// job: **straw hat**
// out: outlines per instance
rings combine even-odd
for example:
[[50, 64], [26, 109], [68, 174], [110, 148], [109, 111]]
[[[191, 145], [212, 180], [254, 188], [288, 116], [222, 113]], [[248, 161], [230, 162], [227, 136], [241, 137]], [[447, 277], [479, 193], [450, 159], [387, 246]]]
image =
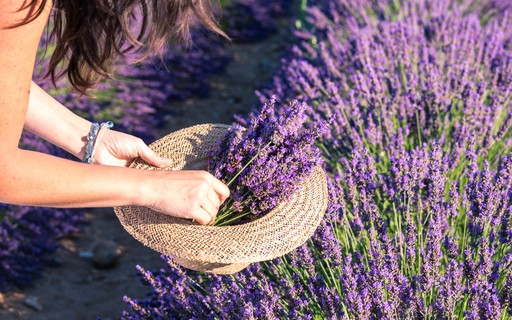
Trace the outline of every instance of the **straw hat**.
[[[321, 168], [315, 168], [310, 176], [303, 182], [299, 191], [294, 194], [291, 200], [281, 203], [273, 210], [257, 220], [240, 225], [230, 226], [203, 226], [188, 220], [165, 215], [144, 207], [134, 206], [115, 207], [114, 210], [122, 225], [133, 237], [147, 246], [165, 255], [171, 256], [183, 267], [199, 271], [223, 274], [230, 274], [245, 268], [251, 263], [268, 260], [284, 255], [304, 243], [313, 233], [323, 217], [327, 206], [327, 187], [325, 174]], [[175, 166], [162, 169], [151, 166], [138, 158], [132, 163], [131, 168], [150, 170], [176, 170], [194, 168], [208, 160], [210, 150], [224, 137], [229, 126], [216, 124], [204, 124], [183, 129], [170, 134], [154, 142], [149, 147], [161, 156], [173, 159]]]

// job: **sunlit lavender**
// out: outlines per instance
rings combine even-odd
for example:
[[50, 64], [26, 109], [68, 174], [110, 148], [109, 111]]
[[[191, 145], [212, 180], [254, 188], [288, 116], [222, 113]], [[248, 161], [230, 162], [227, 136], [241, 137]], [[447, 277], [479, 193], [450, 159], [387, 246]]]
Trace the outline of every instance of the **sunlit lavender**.
[[233, 276], [216, 276], [187, 272], [167, 257], [167, 269], [151, 272], [139, 267], [143, 281], [154, 289], [147, 298], [139, 300], [125, 298], [131, 309], [123, 314], [124, 319], [163, 319], [186, 318], [217, 319], [509, 319], [512, 315], [512, 116], [512, 60], [510, 6], [507, 1], [367, 1], [344, 0], [340, 1], [318, 1], [308, 7], [304, 27], [296, 31], [298, 42], [269, 87], [259, 92], [263, 103], [276, 94], [279, 101], [303, 100], [308, 106], [308, 123], [331, 120], [330, 131], [324, 134], [319, 144], [329, 177], [330, 203], [325, 219], [309, 242], [287, 256], [251, 267]]
[[[267, 103], [263, 105], [259, 114], [251, 119], [246, 126], [235, 124], [229, 129], [227, 134], [211, 152], [211, 158], [209, 162], [208, 169], [213, 175], [225, 183], [231, 190], [230, 198], [222, 205], [213, 225], [230, 225], [250, 221], [258, 218], [275, 208], [279, 203], [290, 199], [292, 195], [300, 189], [300, 184], [311, 174], [313, 169], [322, 163], [319, 151], [315, 146], [315, 141], [327, 128], [325, 121], [314, 128], [305, 128], [306, 115], [305, 111], [308, 106], [295, 100], [288, 105], [280, 107], [274, 98]], [[277, 108], [281, 109], [281, 114], [276, 113]]]

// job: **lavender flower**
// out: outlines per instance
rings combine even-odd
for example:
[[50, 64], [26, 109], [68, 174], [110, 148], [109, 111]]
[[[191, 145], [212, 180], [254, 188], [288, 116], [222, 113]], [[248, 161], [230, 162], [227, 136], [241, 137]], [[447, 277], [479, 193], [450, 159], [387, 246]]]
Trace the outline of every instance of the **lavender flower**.
[[240, 213], [236, 217], [249, 214], [255, 217], [259, 216], [275, 208], [281, 201], [288, 200], [299, 188], [301, 182], [311, 174], [313, 168], [321, 164], [320, 151], [314, 146], [315, 140], [326, 127], [321, 125], [310, 129], [304, 128], [306, 106], [296, 101], [283, 108], [281, 114], [276, 113], [276, 99], [272, 99], [264, 105], [259, 115], [251, 119], [247, 129], [239, 125], [234, 124], [223, 140], [219, 143], [218, 148], [212, 151], [208, 169], [218, 178], [225, 182], [232, 189], [231, 198], [220, 211], [216, 220], [216, 224], [233, 221], [229, 211]]
[[52, 255], [59, 246], [57, 238], [74, 234], [81, 230], [84, 219], [82, 212], [75, 210], [60, 210], [41, 208], [32, 208], [24, 206], [14, 206], [2, 204], [0, 208], [0, 293], [14, 288], [25, 287], [32, 284], [40, 275], [42, 268], [53, 264]]
[[[308, 244], [282, 258], [256, 266], [259, 282], [274, 286], [265, 299], [277, 299], [282, 310], [274, 313], [281, 319], [382, 319], [386, 318], [407, 319], [508, 319], [511, 315], [511, 233], [512, 181], [510, 153], [512, 149], [512, 50], [510, 34], [511, 20], [506, 18], [512, 11], [508, 2], [496, 0], [372, 1], [341, 0], [337, 1], [317, 1], [307, 12], [304, 23], [295, 33], [300, 42], [293, 47], [271, 85], [258, 93], [263, 101], [269, 101], [274, 93], [279, 101], [306, 101], [307, 124], [310, 128], [329, 119], [329, 130], [322, 133], [318, 143], [329, 179], [331, 202], [326, 219]], [[236, 299], [230, 310], [243, 305], [252, 297], [248, 292]], [[229, 289], [232, 279], [219, 277], [214, 287]], [[229, 319], [234, 313], [217, 313], [219, 318]], [[236, 279], [244, 279], [251, 271], [243, 271]], [[211, 284], [203, 281], [203, 287], [206, 293]], [[285, 110], [276, 110], [277, 115], [285, 114]], [[243, 142], [242, 135], [233, 138]], [[173, 271], [162, 271], [163, 276]], [[245, 287], [247, 282], [237, 281]]]

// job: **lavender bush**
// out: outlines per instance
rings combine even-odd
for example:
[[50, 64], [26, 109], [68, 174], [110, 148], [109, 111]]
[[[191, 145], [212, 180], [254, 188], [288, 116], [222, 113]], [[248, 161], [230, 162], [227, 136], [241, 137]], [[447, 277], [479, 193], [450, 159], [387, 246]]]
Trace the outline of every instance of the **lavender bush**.
[[24, 206], [13, 206], [1, 204], [0, 209], [0, 292], [4, 292], [17, 287], [22, 287], [32, 284], [33, 280], [39, 277], [42, 267], [56, 264], [51, 255], [59, 247], [58, 238], [71, 235], [80, 231], [84, 221], [83, 216], [80, 211], [72, 210], [60, 210], [40, 208], [32, 208]]
[[314, 167], [321, 165], [321, 158], [318, 150], [314, 145], [315, 141], [325, 128], [325, 123], [320, 124], [317, 128], [310, 129], [304, 128], [306, 105], [295, 101], [282, 108], [281, 115], [276, 115], [276, 99], [271, 99], [268, 103], [264, 104], [258, 116], [251, 119], [247, 128], [236, 123], [231, 127], [225, 137], [211, 153], [211, 158], [209, 162], [209, 171], [228, 186], [231, 190], [231, 196], [221, 207], [213, 225], [238, 224], [256, 219], [275, 208], [281, 202], [287, 200], [300, 188], [300, 183], [311, 174]]
[[251, 267], [233, 276], [217, 276], [187, 272], [166, 257], [168, 268], [152, 272], [139, 267], [141, 278], [154, 289], [146, 300], [126, 299], [132, 310], [123, 314], [123, 319], [178, 319], [464, 319], [509, 319], [512, 315], [512, 117], [512, 49], [510, 41], [511, 20], [505, 18], [511, 13], [506, 1], [369, 1], [343, 0], [339, 1], [318, 1], [308, 11], [305, 27], [295, 32], [300, 41], [269, 88], [259, 93], [263, 102], [274, 93], [281, 102], [292, 96], [307, 102], [310, 124], [332, 119], [330, 130], [323, 135], [319, 144], [329, 174], [330, 206], [322, 224], [309, 242], [287, 256]]

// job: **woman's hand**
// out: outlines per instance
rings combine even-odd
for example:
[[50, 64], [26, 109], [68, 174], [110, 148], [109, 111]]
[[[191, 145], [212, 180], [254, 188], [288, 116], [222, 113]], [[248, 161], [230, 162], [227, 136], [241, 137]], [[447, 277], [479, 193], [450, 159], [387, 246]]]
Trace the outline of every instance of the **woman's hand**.
[[151, 165], [158, 167], [163, 167], [170, 166], [173, 162], [170, 160], [159, 156], [146, 145], [141, 139], [128, 134], [112, 130], [102, 129], [98, 137], [93, 155], [93, 160], [95, 164], [114, 166], [129, 166], [134, 159], [139, 157]]
[[199, 223], [204, 225], [213, 223], [218, 212], [220, 206], [229, 196], [230, 192], [227, 186], [206, 171], [194, 170], [179, 170], [175, 171], [163, 170], [152, 170], [145, 172], [152, 177], [150, 178], [141, 179], [139, 198], [136, 202], [142, 206], [148, 207], [156, 211], [180, 218], [192, 219]]
[[[144, 173], [148, 175], [141, 179], [141, 190], [138, 204], [162, 213], [181, 218], [192, 219], [201, 224], [210, 224], [214, 221], [220, 206], [229, 196], [230, 192], [227, 186], [208, 172], [200, 170], [182, 170], [176, 171], [158, 170]], [[94, 163], [111, 166], [128, 166], [138, 156], [149, 164], [159, 167], [163, 167], [172, 165], [171, 160], [160, 157], [154, 152], [140, 139], [128, 134], [110, 130], [102, 129], [93, 154]], [[203, 163], [201, 166], [193, 169], [204, 169]]]

